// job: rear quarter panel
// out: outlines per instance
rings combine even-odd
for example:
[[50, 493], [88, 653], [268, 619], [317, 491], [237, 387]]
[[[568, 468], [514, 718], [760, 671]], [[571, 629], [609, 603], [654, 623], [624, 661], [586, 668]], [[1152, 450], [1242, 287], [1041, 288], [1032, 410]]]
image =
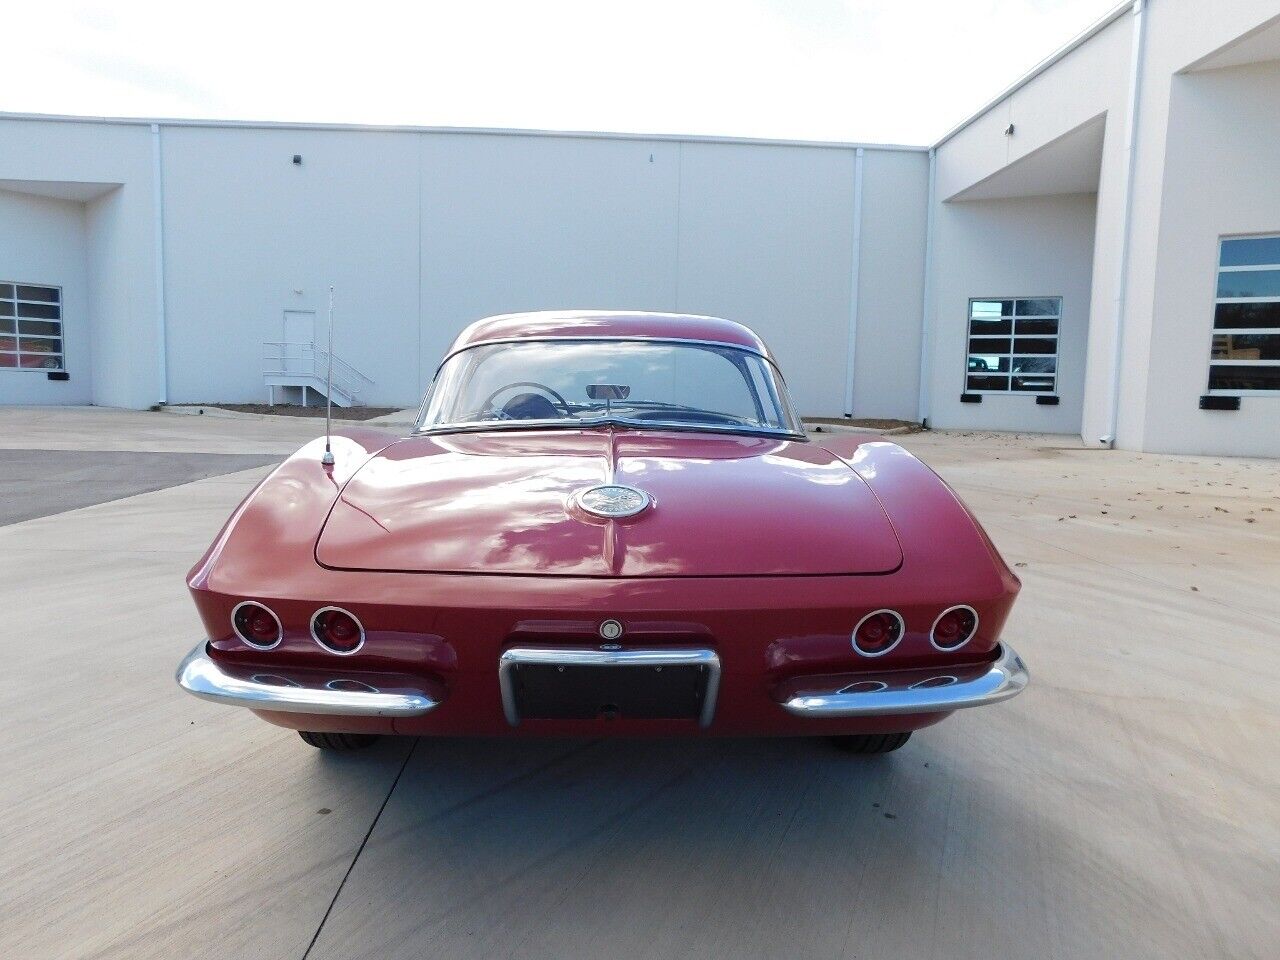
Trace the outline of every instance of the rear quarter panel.
[[993, 649], [1021, 585], [971, 511], [949, 485], [927, 465], [901, 446], [878, 437], [843, 436], [823, 440], [822, 445], [849, 463], [880, 500], [896, 532], [903, 551], [903, 563], [899, 572], [922, 599], [945, 604], [967, 603], [977, 609], [981, 620], [974, 648]]
[[353, 428], [334, 433], [330, 442], [335, 461], [331, 467], [320, 462], [326, 445], [322, 436], [294, 453], [254, 488], [230, 516], [210, 546], [188, 574], [188, 583], [211, 639], [224, 634], [231, 606], [245, 597], [279, 597], [304, 596], [315, 571], [314, 551], [317, 534], [344, 484], [373, 455], [397, 441], [395, 434], [366, 428]]

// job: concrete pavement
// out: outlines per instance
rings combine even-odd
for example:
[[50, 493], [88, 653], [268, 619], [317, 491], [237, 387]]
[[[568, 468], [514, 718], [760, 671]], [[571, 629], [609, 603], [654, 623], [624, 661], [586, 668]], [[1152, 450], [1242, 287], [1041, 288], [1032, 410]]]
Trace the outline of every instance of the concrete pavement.
[[[180, 695], [171, 670], [200, 633], [181, 579], [248, 487], [270, 468], [258, 467], [0, 527], [0, 698], [7, 719], [0, 731], [0, 957], [154, 957], [843, 957], [1268, 958], [1280, 940], [1280, 597], [1280, 468], [1273, 462], [1086, 451], [1064, 438], [926, 434], [897, 438], [937, 468], [965, 497], [1026, 584], [1006, 634], [1031, 665], [1033, 688], [1008, 704], [958, 714], [886, 758], [854, 760], [813, 741], [391, 741], [352, 757], [329, 757], [247, 714]], [[316, 426], [97, 411], [0, 411], [0, 448], [168, 451], [195, 454], [284, 454]]]

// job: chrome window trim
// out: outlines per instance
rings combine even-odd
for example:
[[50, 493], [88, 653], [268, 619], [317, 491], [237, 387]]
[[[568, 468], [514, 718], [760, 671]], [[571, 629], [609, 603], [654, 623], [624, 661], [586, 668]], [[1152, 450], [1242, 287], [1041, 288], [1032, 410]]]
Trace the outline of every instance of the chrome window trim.
[[806, 433], [772, 429], [718, 425], [697, 425], [686, 423], [647, 420], [641, 421], [612, 415], [605, 417], [576, 420], [555, 419], [551, 420], [475, 421], [465, 421], [421, 429], [414, 427], [413, 436], [428, 436], [475, 432], [521, 430], [591, 429], [607, 426], [617, 426], [639, 430], [710, 433], [740, 436], [751, 436], [808, 441]]
[[[943, 610], [933, 622], [929, 634], [930, 645], [942, 652], [952, 652], [960, 650], [976, 636], [980, 625], [980, 616], [974, 608], [966, 604], [957, 604]], [[974, 627], [962, 642], [950, 647], [940, 646], [935, 639], [936, 628], [942, 617], [955, 610], [967, 610], [974, 616]]]
[[479, 341], [467, 344], [446, 354], [438, 365], [433, 377], [433, 381], [445, 364], [455, 356], [476, 348], [495, 345], [549, 342], [621, 342], [644, 343], [682, 344], [696, 346], [733, 349], [759, 357], [769, 363], [781, 377], [781, 372], [768, 354], [751, 346], [724, 341], [693, 338], [649, 336], [643, 335], [603, 335], [566, 334], [556, 335], [541, 334], [536, 336], [499, 338]]
[[593, 666], [680, 666], [699, 665], [709, 668], [706, 689], [698, 723], [704, 729], [710, 726], [715, 714], [721, 672], [720, 661], [716, 652], [708, 648], [642, 648], [620, 649], [514, 647], [504, 651], [499, 660], [499, 681], [504, 714], [510, 726], [518, 726], [520, 722], [511, 675], [515, 668], [523, 664]]
[[786, 409], [803, 427], [803, 420], [797, 412], [785, 378], [777, 364], [769, 354], [753, 347], [723, 341], [676, 337], [589, 335], [541, 335], [532, 337], [509, 337], [474, 342], [449, 352], [440, 361], [420, 404], [412, 435], [427, 435], [490, 430], [548, 427], [571, 428], [620, 425], [643, 429], [658, 429], [775, 437], [809, 440], [803, 429], [796, 431], [763, 427], [727, 427], [647, 420], [641, 421], [613, 416], [570, 421], [564, 419], [513, 421], [464, 421], [428, 427], [422, 425], [435, 384], [444, 365], [455, 356], [480, 347], [508, 344], [576, 342], [607, 342], [677, 344], [734, 350], [759, 358], [770, 366], [781, 388], [779, 402], [785, 401]]
[[[233, 607], [230, 619], [234, 634], [244, 644], [257, 651], [268, 651], [276, 648], [283, 642], [283, 628], [281, 620], [274, 610], [264, 603], [254, 600], [242, 600]], [[253, 642], [244, 636], [240, 631], [236, 623], [236, 615], [241, 608], [248, 605], [257, 606], [267, 611], [276, 623], [277, 629], [277, 638], [271, 645], [264, 645]]]
[[[312, 639], [324, 650], [328, 653], [340, 656], [350, 656], [355, 654], [364, 646], [366, 638], [365, 629], [361, 620], [352, 612], [339, 606], [332, 605], [318, 608], [312, 615], [309, 622], [309, 628]], [[341, 651], [331, 647], [321, 640], [316, 630], [316, 619], [322, 614], [331, 611], [336, 611], [351, 617], [359, 629], [359, 642], [351, 651]]]
[[[881, 608], [867, 613], [858, 621], [850, 635], [851, 644], [855, 652], [866, 658], [874, 658], [886, 655], [897, 647], [902, 641], [907, 633], [904, 619], [898, 611], [888, 608]], [[896, 619], [899, 626], [899, 636], [894, 642], [881, 651], [869, 652], [862, 649], [858, 644], [856, 639], [858, 630], [868, 619], [882, 613], [888, 613]]]

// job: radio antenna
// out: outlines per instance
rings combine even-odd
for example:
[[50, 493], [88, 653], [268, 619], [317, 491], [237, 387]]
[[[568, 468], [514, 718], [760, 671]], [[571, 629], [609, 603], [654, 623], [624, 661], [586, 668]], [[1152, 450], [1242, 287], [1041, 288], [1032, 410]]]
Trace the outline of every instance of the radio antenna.
[[325, 465], [334, 465], [335, 459], [331, 450], [332, 377], [333, 371], [333, 322], [334, 288], [331, 284], [329, 288], [328, 311], [328, 340], [327, 363], [326, 407], [325, 448], [321, 463]]

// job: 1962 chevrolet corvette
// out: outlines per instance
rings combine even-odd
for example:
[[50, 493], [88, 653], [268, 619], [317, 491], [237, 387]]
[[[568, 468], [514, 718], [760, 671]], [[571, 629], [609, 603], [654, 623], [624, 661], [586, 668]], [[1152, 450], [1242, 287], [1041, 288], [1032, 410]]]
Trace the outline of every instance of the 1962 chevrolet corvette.
[[1029, 679], [1019, 656], [999, 638], [1020, 585], [970, 512], [933, 472], [898, 445], [869, 436], [843, 435], [819, 445], [805, 435], [767, 346], [745, 326], [716, 318], [644, 313], [537, 313], [496, 317], [471, 325], [448, 351], [408, 438], [356, 427], [332, 435], [332, 464], [318, 439], [287, 460], [245, 498], [188, 578], [207, 635], [178, 667], [178, 683], [195, 696], [244, 707], [326, 749], [351, 749], [378, 735], [827, 735], [855, 753], [885, 753], [957, 709], [993, 703], [1020, 693]]

